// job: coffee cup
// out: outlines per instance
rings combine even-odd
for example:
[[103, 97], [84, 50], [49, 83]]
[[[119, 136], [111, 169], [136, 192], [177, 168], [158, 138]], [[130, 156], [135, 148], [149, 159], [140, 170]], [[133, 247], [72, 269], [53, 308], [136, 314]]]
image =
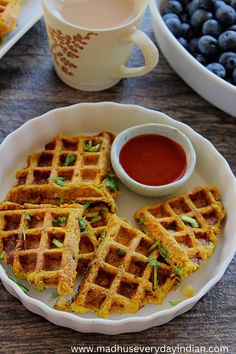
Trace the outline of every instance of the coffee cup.
[[[139, 29], [149, 0], [122, 0], [133, 9], [129, 17], [124, 20], [122, 16], [125, 11], [119, 13], [120, 8], [114, 9], [114, 12], [110, 11], [110, 17], [104, 15], [104, 21], [100, 17], [100, 22], [96, 28], [96, 23], [86, 25], [86, 20], [86, 16], [80, 16], [85, 22], [81, 25], [78, 18], [78, 24], [76, 15], [80, 10], [80, 6], [85, 6], [81, 11], [85, 10], [89, 13], [87, 6], [89, 1], [95, 1], [103, 6], [105, 0], [42, 0], [43, 11], [49, 40], [50, 47], [56, 72], [60, 79], [73, 88], [85, 91], [100, 91], [111, 87], [118, 83], [122, 78], [126, 78], [140, 76], [144, 75], [151, 71], [157, 64], [159, 59], [159, 54], [157, 48], [145, 33]], [[136, 67], [127, 67], [132, 49], [135, 44], [141, 49], [145, 62], [144, 66]], [[67, 1], [70, 1], [71, 7], [70, 11], [72, 21], [63, 15], [63, 6], [66, 8]], [[117, 15], [116, 22], [112, 18], [112, 12]], [[118, 0], [117, 6], [121, 5], [122, 1]], [[106, 25], [108, 18], [110, 22]], [[96, 9], [92, 9], [96, 13]]]

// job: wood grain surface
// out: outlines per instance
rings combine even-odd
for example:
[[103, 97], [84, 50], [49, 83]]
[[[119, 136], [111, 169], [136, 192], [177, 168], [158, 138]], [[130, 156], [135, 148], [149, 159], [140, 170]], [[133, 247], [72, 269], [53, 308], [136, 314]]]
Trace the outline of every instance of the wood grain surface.
[[[234, 173], [236, 172], [235, 148], [236, 144], [236, 120], [216, 108], [199, 96], [181, 80], [168, 64], [162, 55], [158, 67], [152, 72], [144, 77], [124, 80], [114, 87], [104, 92], [94, 93], [79, 92], [64, 85], [57, 77], [53, 69], [43, 21], [41, 20], [22, 38], [0, 62], [0, 141], [22, 124], [32, 118], [55, 108], [81, 102], [89, 102], [110, 101], [137, 104], [153, 109], [162, 111], [178, 120], [186, 123], [210, 140], [228, 161]], [[115, 336], [107, 336], [96, 334], [81, 334], [69, 329], [57, 327], [46, 320], [26, 310], [20, 302], [14, 298], [0, 285], [0, 353], [71, 353], [70, 346], [112, 346], [116, 344], [123, 346], [161, 346], [168, 345], [172, 346], [181, 345], [209, 346], [224, 345], [229, 347], [229, 353], [236, 354], [236, 321], [235, 300], [236, 268], [234, 260], [230, 265], [221, 281], [189, 312], [160, 327], [153, 328], [140, 333]], [[151, 28], [149, 13], [147, 13], [144, 21], [143, 28], [150, 37], [154, 40]], [[138, 50], [134, 50], [131, 62], [132, 66], [142, 64], [142, 56]]]

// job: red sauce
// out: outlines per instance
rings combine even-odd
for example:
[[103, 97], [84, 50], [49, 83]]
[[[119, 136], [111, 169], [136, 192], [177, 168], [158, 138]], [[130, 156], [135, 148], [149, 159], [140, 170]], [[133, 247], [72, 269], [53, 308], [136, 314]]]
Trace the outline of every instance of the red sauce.
[[146, 185], [155, 186], [166, 185], [181, 178], [185, 173], [187, 165], [187, 158], [184, 149], [176, 142], [164, 136], [153, 134], [144, 134], [135, 137], [127, 141], [122, 148], [119, 157], [121, 165], [129, 176], [138, 182]]

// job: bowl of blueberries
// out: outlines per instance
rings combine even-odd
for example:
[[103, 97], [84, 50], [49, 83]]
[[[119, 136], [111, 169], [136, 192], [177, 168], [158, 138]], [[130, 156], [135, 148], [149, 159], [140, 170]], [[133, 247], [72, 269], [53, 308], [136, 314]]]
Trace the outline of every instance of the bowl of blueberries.
[[235, 117], [236, 117], [236, 0], [149, 0], [152, 18], [153, 28], [159, 47], [169, 63], [188, 85], [192, 87], [195, 91], [207, 100], [222, 110]]

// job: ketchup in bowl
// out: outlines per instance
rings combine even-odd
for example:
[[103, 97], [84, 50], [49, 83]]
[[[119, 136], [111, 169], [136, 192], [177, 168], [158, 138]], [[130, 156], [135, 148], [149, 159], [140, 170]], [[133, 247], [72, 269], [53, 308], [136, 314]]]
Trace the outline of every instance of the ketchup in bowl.
[[180, 145], [168, 137], [156, 134], [143, 134], [130, 139], [125, 143], [120, 152], [119, 159], [120, 163], [127, 174], [136, 181], [142, 184], [152, 186], [159, 186], [168, 184], [180, 179], [185, 174], [187, 167], [187, 157], [185, 152], [181, 145]]

